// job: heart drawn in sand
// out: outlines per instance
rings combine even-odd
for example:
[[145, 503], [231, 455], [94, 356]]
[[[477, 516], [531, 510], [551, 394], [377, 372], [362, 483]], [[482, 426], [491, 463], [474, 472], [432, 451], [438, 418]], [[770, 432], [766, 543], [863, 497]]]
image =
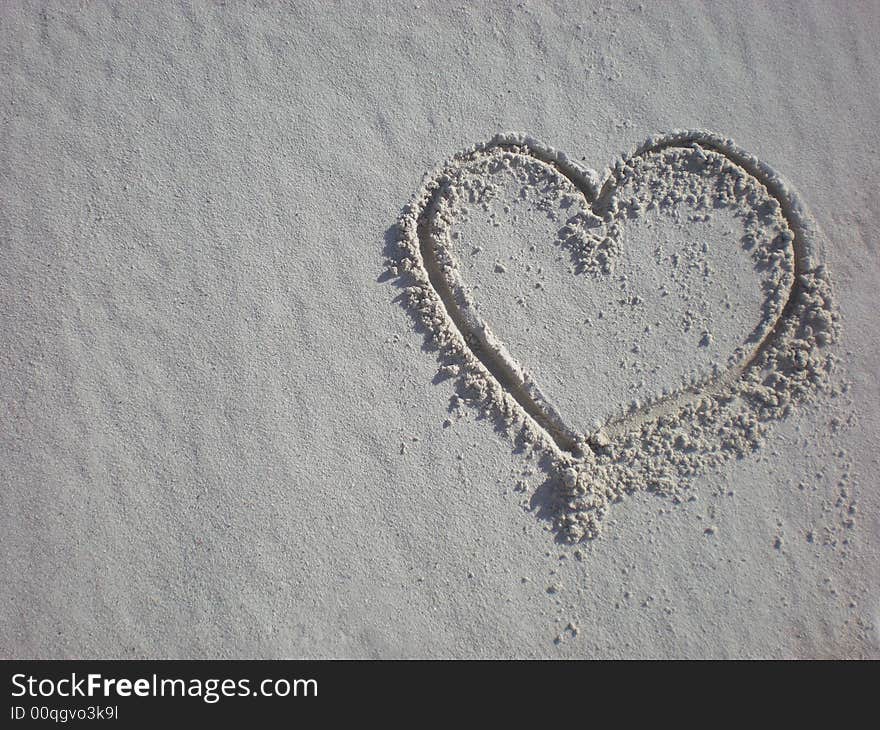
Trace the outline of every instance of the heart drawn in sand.
[[[644, 462], [693, 463], [695, 452], [711, 452], [707, 439], [745, 451], [755, 424], [783, 415], [791, 401], [803, 396], [819, 378], [814, 350], [828, 342], [835, 323], [822, 267], [816, 265], [815, 230], [797, 197], [775, 172], [722, 137], [703, 132], [679, 132], [649, 140], [600, 177], [549, 147], [521, 135], [501, 135], [454, 157], [427, 180], [400, 220], [402, 259], [393, 265], [416, 278], [408, 290], [409, 302], [440, 347], [458, 361], [457, 372], [506, 423], [521, 423], [555, 454], [576, 497], [596, 492], [571, 471], [622, 468], [630, 485]], [[740, 445], [729, 424], [740, 424], [747, 434]], [[657, 444], [672, 441], [685, 457]]]

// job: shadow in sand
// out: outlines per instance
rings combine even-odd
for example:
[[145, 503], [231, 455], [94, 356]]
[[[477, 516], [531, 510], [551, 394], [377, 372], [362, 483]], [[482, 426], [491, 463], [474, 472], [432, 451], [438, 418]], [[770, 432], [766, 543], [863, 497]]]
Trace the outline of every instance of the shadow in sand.
[[[386, 268], [377, 278], [377, 282], [390, 283], [398, 292], [390, 301], [401, 306], [410, 317], [417, 332], [423, 335], [422, 352], [437, 352], [437, 360], [440, 367], [457, 364], [454, 357], [445, 355], [432, 341], [431, 332], [426, 328], [418, 315], [409, 305], [406, 289], [418, 282], [400, 266], [407, 256], [400, 244], [400, 231], [396, 224], [385, 230], [383, 252], [386, 262]], [[490, 421], [496, 433], [511, 442], [513, 454], [526, 454], [534, 451], [534, 444], [521, 429], [513, 433], [501, 415], [483, 405], [475, 398], [475, 394], [462, 378], [448, 371], [441, 370], [432, 379], [432, 384], [436, 386], [453, 380], [454, 393], [450, 398], [448, 412], [455, 412], [463, 403], [477, 411], [477, 420]], [[546, 478], [531, 497], [530, 507], [539, 519], [549, 522], [554, 528], [565, 504], [565, 497], [552, 457], [542, 453], [537, 463]], [[557, 531], [557, 542], [566, 542], [564, 534]], [[391, 267], [397, 267], [398, 273], [393, 272]]]

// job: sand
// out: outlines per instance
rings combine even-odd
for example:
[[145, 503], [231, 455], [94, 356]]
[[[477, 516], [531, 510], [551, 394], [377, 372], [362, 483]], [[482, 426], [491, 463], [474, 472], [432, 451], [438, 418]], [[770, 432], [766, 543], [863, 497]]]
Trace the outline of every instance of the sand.
[[[798, 195], [771, 169], [721, 137], [697, 130], [653, 138], [617, 163], [605, 178], [583, 169], [555, 150], [521, 135], [501, 135], [454, 158], [431, 177], [402, 215], [398, 227], [399, 255], [388, 260], [389, 273], [399, 278], [404, 300], [434, 346], [450, 361], [440, 371], [457, 375], [462, 400], [497, 419], [501, 432], [543, 454], [552, 465], [544, 489], [558, 496], [556, 528], [571, 542], [595, 538], [610, 504], [641, 488], [678, 497], [680, 482], [730, 458], [739, 458], [761, 446], [767, 422], [787, 417], [793, 408], [818, 392], [839, 395], [829, 382], [835, 358], [828, 351], [838, 333], [838, 317], [822, 256], [821, 235]], [[489, 228], [463, 237], [458, 222], [471, 221], [475, 210], [488, 212]], [[488, 282], [518, 266], [527, 281], [493, 287]], [[561, 225], [556, 238], [536, 231], [520, 215]], [[525, 241], [515, 244], [515, 235], [497, 235], [499, 207]], [[526, 365], [503, 343], [509, 334], [522, 349], [531, 351]], [[562, 398], [548, 396], [538, 383], [554, 375]], [[733, 348], [726, 358], [719, 357], [715, 332], [722, 333]], [[606, 367], [573, 362], [587, 349]], [[472, 262], [476, 258], [495, 262], [488, 277]], [[547, 278], [570, 283], [565, 293], [548, 288]], [[593, 413], [592, 425], [571, 421], [576, 412]], [[744, 302], [733, 302], [729, 292], [745, 292]], [[543, 337], [531, 335], [533, 326], [542, 326]], [[647, 388], [647, 396], [626, 398]], [[566, 364], [559, 351], [574, 355]], [[715, 231], [700, 225], [714, 220]], [[592, 274], [584, 283], [576, 275]]]
[[880, 15], [874, 4], [757, 4], [525, 3], [476, 5], [350, 4], [132, 6], [5, 3], [0, 13], [2, 349], [0, 456], [3, 561], [0, 654], [5, 657], [560, 657], [880, 657], [880, 529], [875, 440], [880, 432], [880, 347], [876, 311], [880, 161], [872, 141], [880, 110], [874, 42]]

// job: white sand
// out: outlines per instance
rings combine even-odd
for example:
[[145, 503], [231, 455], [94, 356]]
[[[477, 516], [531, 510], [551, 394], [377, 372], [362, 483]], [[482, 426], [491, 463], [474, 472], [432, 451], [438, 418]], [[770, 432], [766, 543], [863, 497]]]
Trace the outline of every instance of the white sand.
[[[522, 135], [501, 135], [453, 158], [428, 178], [399, 219], [397, 252], [387, 266], [403, 290], [402, 299], [444, 361], [439, 373], [456, 375], [460, 401], [493, 418], [499, 430], [539, 459], [549, 478], [541, 490], [556, 497], [554, 526], [567, 541], [597, 537], [610, 505], [639, 490], [651, 490], [681, 500], [682, 481], [762, 446], [768, 423], [782, 419], [819, 393], [836, 398], [843, 392], [829, 378], [836, 361], [830, 350], [840, 330], [832, 286], [823, 262], [824, 239], [802, 201], [779, 174], [726, 139], [698, 130], [655, 137], [621, 159], [606, 176], [581, 169], [557, 151]], [[505, 235], [502, 250], [497, 230], [504, 223], [525, 230], [525, 240]], [[560, 228], [555, 236], [534, 223], [548, 219]], [[588, 350], [599, 364], [577, 354]]]
[[[880, 430], [880, 329], [876, 312], [880, 162], [877, 146], [880, 11], [874, 3], [736, 7], [613, 2], [595, 6], [527, 2], [489, 6], [297, 4], [297, 8], [73, 6], [5, 3], [0, 10], [0, 318], [2, 579], [0, 657], [880, 657], [880, 502], [876, 443]], [[759, 448], [738, 458], [679, 460], [669, 493], [654, 495], [598, 458], [584, 472], [634, 491], [621, 503], [604, 505], [599, 537], [569, 545], [556, 502], [561, 463], [506, 436], [494, 415], [457, 400], [461, 390], [415, 324], [385, 266], [397, 254], [395, 222], [428, 173], [453, 155], [506, 129], [527, 132], [598, 172], [651, 136], [682, 128], [717, 131], [784, 176], [813, 215], [817, 257], [831, 275], [840, 323], [833, 374], [755, 436], [733, 429], [731, 440]], [[703, 222], [645, 214], [623, 237], [614, 276], [656, 316], [650, 333], [613, 298], [615, 282], [576, 280], [554, 245], [561, 223], [504, 202], [452, 225], [481, 314], [573, 430], [590, 436], [637, 408], [690, 381], [707, 382], [757, 325], [773, 292], [737, 244], [739, 220], [720, 211]], [[707, 275], [674, 267], [653, 237], [709, 267]], [[625, 447], [626, 473], [651, 444], [654, 437]], [[538, 266], [543, 270], [525, 305], [504, 295], [533, 286]], [[668, 278], [674, 302], [649, 290]]]

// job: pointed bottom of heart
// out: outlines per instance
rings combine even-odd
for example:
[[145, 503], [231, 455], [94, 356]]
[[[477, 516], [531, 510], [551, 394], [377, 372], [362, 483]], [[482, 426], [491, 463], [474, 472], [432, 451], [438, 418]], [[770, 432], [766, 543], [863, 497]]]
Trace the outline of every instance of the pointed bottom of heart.
[[[839, 328], [828, 276], [822, 264], [820, 235], [799, 198], [776, 172], [723, 137], [704, 132], [676, 132], [649, 140], [613, 165], [603, 182], [554, 149], [523, 135], [503, 135], [456, 155], [428, 177], [398, 221], [397, 249], [389, 259], [389, 269], [403, 288], [402, 301], [439, 352], [443, 374], [454, 376], [459, 400], [489, 414], [514, 443], [539, 455], [548, 477], [535, 501], [552, 518], [562, 537], [572, 541], [596, 536], [609, 507], [628, 493], [649, 490], [680, 501], [692, 476], [759, 448], [770, 425], [822, 391], [831, 389], [833, 358], [828, 349]], [[495, 188], [487, 176], [518, 165], [529, 172], [544, 196], [554, 187], [570, 198], [580, 196], [580, 210], [566, 221], [559, 246], [568, 246], [579, 275], [612, 272], [620, 245], [618, 223], [642, 207], [660, 207], [679, 219], [682, 204], [732, 208], [746, 223], [749, 255], [765, 280], [766, 304], [748, 339], [731, 355], [727, 366], [633, 407], [589, 431], [571, 425], [541, 389], [530, 368], [517, 360], [495, 333], [461, 274], [461, 248], [453, 244], [451, 231], [456, 215], [467, 216], [467, 204], [484, 205], [486, 192]], [[693, 254], [683, 251], [670, 254], [693, 263]], [[640, 178], [650, 169], [656, 177], [645, 183]]]

